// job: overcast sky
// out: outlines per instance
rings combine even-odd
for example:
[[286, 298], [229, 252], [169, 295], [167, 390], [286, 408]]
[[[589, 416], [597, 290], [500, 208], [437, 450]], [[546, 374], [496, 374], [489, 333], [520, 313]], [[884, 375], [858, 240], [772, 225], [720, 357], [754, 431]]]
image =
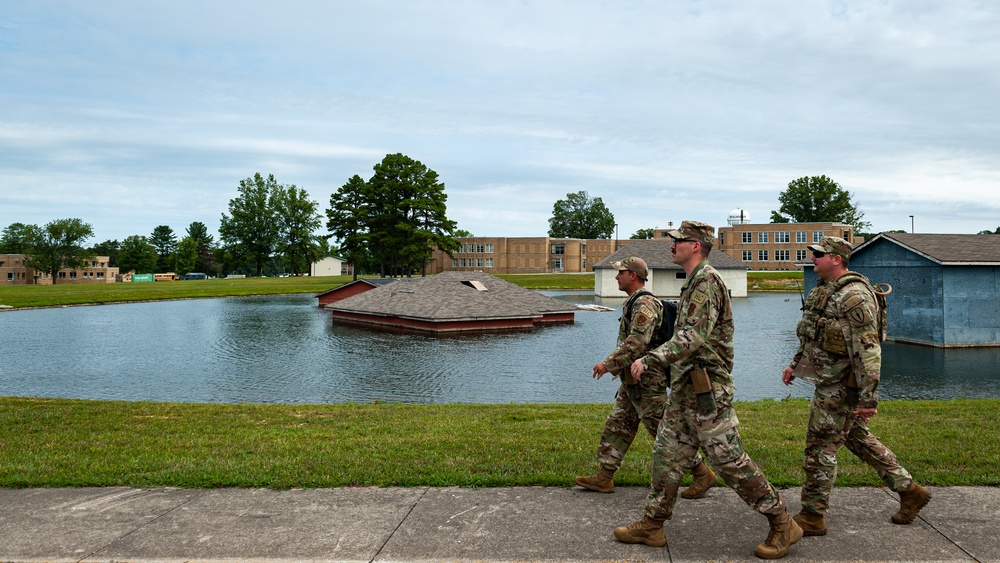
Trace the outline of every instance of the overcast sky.
[[258, 172], [304, 189], [326, 210], [330, 195], [356, 173], [367, 180], [386, 153], [404, 153], [436, 171], [445, 185], [449, 218], [478, 236], [545, 236], [554, 202], [580, 190], [604, 199], [625, 239], [638, 229], [693, 219], [723, 227], [731, 209], [742, 208], [757, 222], [766, 222], [790, 180], [826, 174], [848, 190], [874, 231], [915, 228], [916, 232], [969, 233], [1000, 227], [1000, 4], [991, 0], [835, 1], [455, 1], [90, 1], [0, 0], [0, 229], [14, 222], [42, 225], [57, 218], [78, 217], [95, 227], [91, 243], [149, 233], [166, 224], [181, 236], [192, 221], [201, 221], [215, 234], [240, 181]]

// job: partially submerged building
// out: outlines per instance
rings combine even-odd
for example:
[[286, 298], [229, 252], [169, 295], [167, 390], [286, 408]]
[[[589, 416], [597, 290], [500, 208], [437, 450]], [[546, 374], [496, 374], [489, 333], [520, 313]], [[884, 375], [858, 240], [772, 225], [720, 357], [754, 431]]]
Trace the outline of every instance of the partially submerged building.
[[573, 323], [576, 307], [569, 303], [552, 298], [484, 273], [476, 272], [444, 272], [433, 276], [416, 278], [397, 278], [395, 282], [374, 287], [324, 306], [330, 312], [334, 322], [386, 329], [444, 334], [449, 333], [529, 330], [540, 325]]
[[[849, 268], [866, 276], [873, 283], [889, 283], [893, 289], [887, 300], [887, 340], [943, 347], [1000, 346], [1000, 316], [997, 312], [1000, 301], [1000, 235], [900, 233], [881, 233], [853, 248]], [[804, 270], [806, 293], [815, 286], [817, 278], [810, 262]]]
[[371, 289], [395, 282], [398, 278], [360, 278], [316, 295], [319, 307], [324, 307], [330, 304], [367, 291]]

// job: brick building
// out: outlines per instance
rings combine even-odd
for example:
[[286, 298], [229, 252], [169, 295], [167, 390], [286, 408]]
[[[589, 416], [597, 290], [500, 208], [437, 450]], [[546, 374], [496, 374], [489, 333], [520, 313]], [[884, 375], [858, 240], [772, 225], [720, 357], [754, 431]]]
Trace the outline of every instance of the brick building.
[[[57, 274], [56, 284], [101, 283], [114, 283], [119, 272], [118, 267], [108, 267], [109, 256], [96, 256], [86, 263], [84, 267], [77, 269], [62, 268]], [[0, 284], [50, 285], [54, 282], [48, 272], [42, 272], [25, 265], [26, 256], [22, 254], [0, 254]]]
[[633, 241], [627, 240], [536, 237], [459, 237], [460, 249], [454, 252], [452, 258], [439, 249], [435, 250], [428, 264], [427, 273], [434, 274], [446, 271], [480, 271], [492, 274], [548, 273], [561, 272], [570, 273], [591, 272], [593, 265], [610, 255], [618, 248]]

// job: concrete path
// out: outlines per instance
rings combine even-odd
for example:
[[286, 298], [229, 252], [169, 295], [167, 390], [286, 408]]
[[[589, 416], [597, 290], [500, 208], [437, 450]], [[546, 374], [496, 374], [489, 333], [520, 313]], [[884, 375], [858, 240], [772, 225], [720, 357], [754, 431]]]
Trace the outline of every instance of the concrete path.
[[[703, 500], [679, 500], [672, 520], [666, 523], [667, 546], [659, 548], [619, 543], [613, 538], [612, 528], [639, 520], [646, 492], [645, 488], [618, 488], [611, 495], [566, 488], [519, 487], [479, 489], [453, 488], [352, 488], [279, 491], [256, 489], [213, 489], [209, 490], [106, 488], [56, 489], [0, 489], [0, 561], [355, 561], [359, 562], [420, 561], [757, 561], [752, 549], [767, 536], [767, 520], [751, 511], [730, 489], [716, 487]], [[888, 516], [899, 506], [896, 495], [880, 488], [842, 488], [834, 491], [828, 536], [803, 538], [783, 561], [1000, 562], [1000, 487], [932, 488], [933, 499], [911, 526], [892, 525]], [[799, 489], [782, 491], [793, 513], [799, 509]]]

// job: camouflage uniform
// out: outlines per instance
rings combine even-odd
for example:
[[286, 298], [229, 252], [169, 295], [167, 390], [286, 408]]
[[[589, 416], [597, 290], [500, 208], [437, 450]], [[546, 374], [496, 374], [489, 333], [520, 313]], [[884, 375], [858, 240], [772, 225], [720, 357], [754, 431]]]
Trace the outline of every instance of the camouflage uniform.
[[[783, 500], [758, 467], [745, 452], [738, 431], [738, 419], [733, 408], [734, 382], [731, 372], [733, 365], [733, 316], [728, 290], [715, 269], [704, 260], [695, 268], [681, 292], [675, 334], [671, 340], [648, 354], [643, 361], [648, 370], [671, 366], [671, 388], [664, 417], [654, 443], [651, 489], [646, 499], [645, 516], [662, 521], [671, 517], [679, 482], [701, 447], [712, 466], [749, 506], [762, 514], [774, 516], [785, 513]], [[709, 374], [716, 410], [710, 413], [702, 413], [688, 371], [703, 366]]]
[[[651, 435], [655, 438], [667, 397], [667, 377], [664, 369], [653, 370], [648, 376], [644, 375], [638, 383], [633, 379], [629, 370], [631, 363], [650, 349], [663, 316], [663, 308], [661, 302], [649, 292], [640, 290], [632, 294], [625, 302], [619, 328], [616, 349], [603, 361], [610, 373], [620, 376], [621, 384], [616, 394], [615, 402], [605, 424], [597, 452], [597, 459], [603, 469], [617, 472], [637, 432], [640, 421]], [[627, 315], [631, 303], [631, 318]]]
[[[852, 453], [875, 469], [886, 486], [897, 492], [906, 490], [912, 482], [910, 474], [898, 464], [895, 455], [870, 432], [865, 421], [853, 413], [856, 408], [877, 408], [881, 358], [880, 338], [876, 322], [878, 311], [873, 291], [867, 279], [853, 271], [828, 282], [821, 279], [806, 299], [803, 316], [795, 330], [801, 344], [790, 365], [793, 376], [812, 383], [816, 386], [809, 417], [804, 462], [806, 482], [802, 490], [802, 510], [824, 516], [829, 507], [829, 499], [837, 474], [837, 453], [845, 444]], [[857, 390], [849, 389], [848, 381], [853, 374]]]

